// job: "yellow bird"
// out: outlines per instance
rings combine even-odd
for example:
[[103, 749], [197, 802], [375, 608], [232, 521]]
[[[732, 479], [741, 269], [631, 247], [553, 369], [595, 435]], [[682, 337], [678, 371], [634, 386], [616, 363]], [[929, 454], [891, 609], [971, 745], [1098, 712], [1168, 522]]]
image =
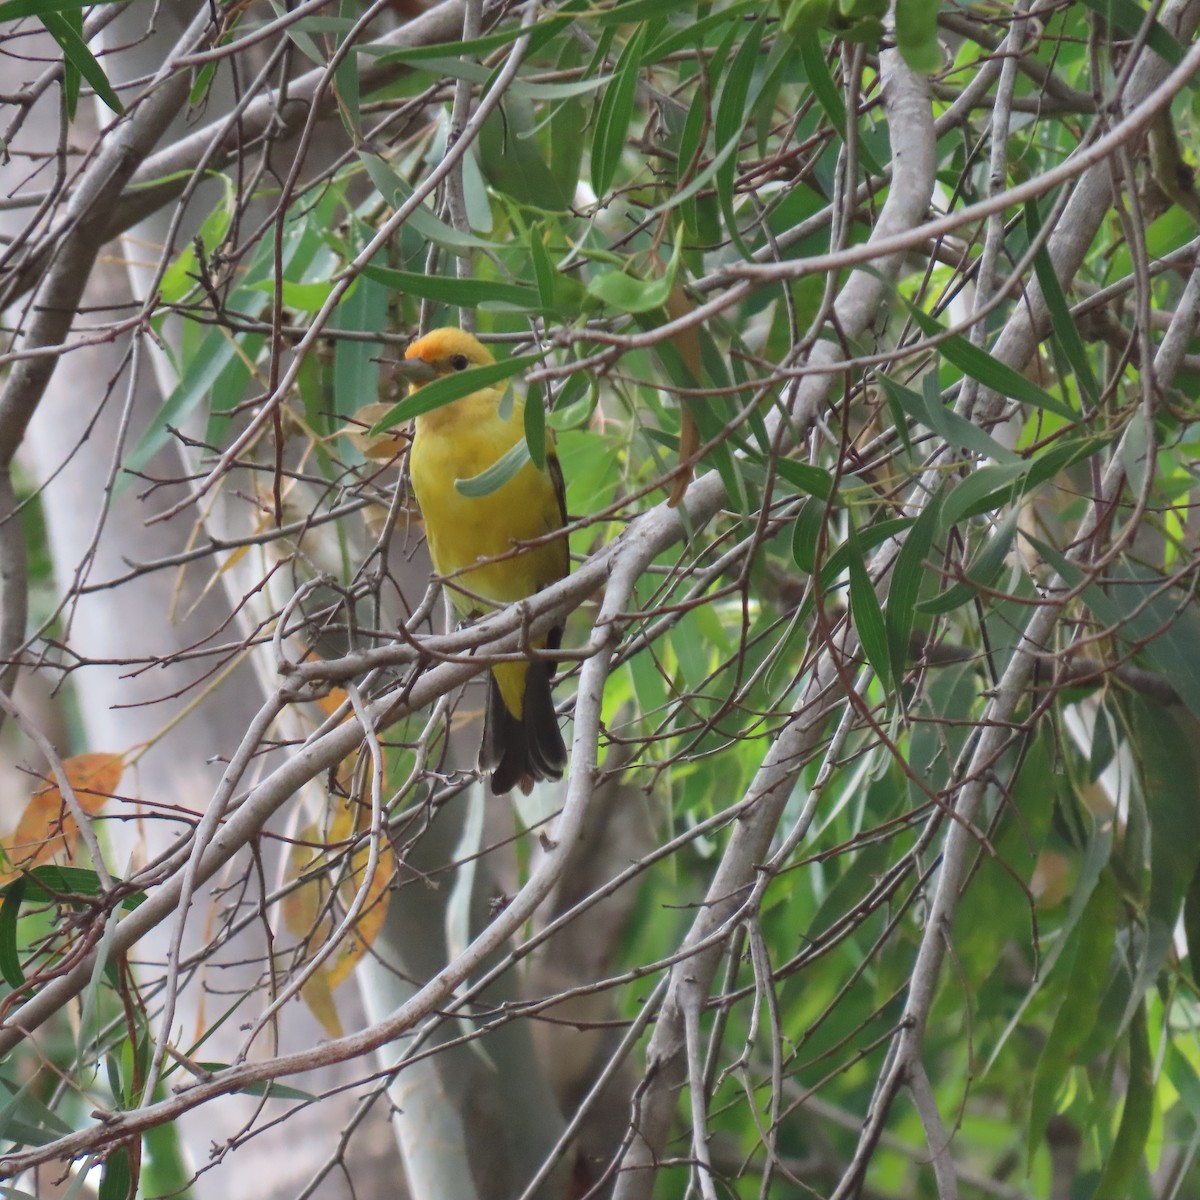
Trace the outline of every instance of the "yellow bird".
[[[564, 482], [550, 434], [546, 436], [546, 470], [528, 460], [505, 484], [486, 496], [472, 497], [461, 494], [455, 483], [481, 474], [524, 438], [524, 403], [516, 398], [506, 420], [499, 411], [505, 390], [488, 386], [417, 418], [408, 462], [413, 488], [421, 509], [434, 568], [445, 580], [456, 609], [469, 618], [530, 596], [567, 575], [570, 563], [566, 536], [546, 538], [566, 525]], [[479, 761], [480, 770], [491, 775], [491, 791], [499, 796], [518, 784], [527, 795], [535, 780], [560, 779], [568, 759], [551, 694], [552, 664], [546, 659], [496, 664], [491, 671]], [[427, 334], [409, 345], [400, 370], [414, 390], [434, 379], [494, 362], [493, 356], [476, 338], [456, 328], [441, 328]], [[558, 649], [562, 632], [559, 626], [533, 643], [536, 648]]]

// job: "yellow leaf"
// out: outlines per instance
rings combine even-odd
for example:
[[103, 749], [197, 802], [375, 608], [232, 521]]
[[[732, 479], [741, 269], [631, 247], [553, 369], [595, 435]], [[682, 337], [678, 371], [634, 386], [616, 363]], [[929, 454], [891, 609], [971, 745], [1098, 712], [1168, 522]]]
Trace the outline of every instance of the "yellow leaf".
[[373, 437], [368, 432], [391, 408], [395, 407], [394, 403], [370, 403], [356, 410], [348, 423], [334, 433], [334, 437], [345, 436], [364, 458], [387, 461], [396, 458], [405, 448], [409, 439], [407, 433], [400, 429], [387, 430]]
[[[369, 818], [369, 811], [360, 805], [336, 803], [327, 815], [327, 827], [323, 834], [314, 824], [303, 830], [289, 853], [289, 873], [295, 878], [309, 873], [313, 876], [283, 899], [282, 912], [286, 928], [314, 952], [332, 936], [338, 921], [338, 914], [348, 911], [364, 881], [371, 847], [362, 845], [340, 866], [314, 873], [314, 866], [330, 851], [346, 845], [359, 835]], [[303, 986], [300, 993], [323, 1028], [333, 1036], [340, 1027], [332, 995], [374, 943], [386, 915], [389, 884], [394, 876], [395, 862], [390, 843], [385, 839], [378, 855], [376, 869], [357, 920], [339, 944]], [[338, 905], [329, 904], [336, 870]]]
[[333, 987], [328, 978], [326, 970], [320, 970], [307, 980], [301, 990], [301, 995], [309, 1008], [330, 1038], [340, 1038], [343, 1034], [343, 1030], [332, 995]]
[[[285, 928], [299, 939], [313, 937], [321, 904], [321, 880], [319, 876], [290, 891], [282, 900], [281, 909]], [[288, 855], [288, 877], [297, 879], [308, 870], [321, 852], [312, 848], [320, 839], [320, 834], [315, 824], [309, 824], [298, 835], [297, 842], [290, 847]]]
[[216, 577], [231, 569], [244, 558], [250, 549], [250, 544], [245, 544], [234, 549], [228, 557], [218, 568], [216, 572]]
[[[387, 910], [388, 889], [395, 870], [395, 862], [390, 843], [385, 837], [380, 847], [374, 875], [366, 893], [362, 910], [344, 945], [335, 955], [331, 972], [331, 986], [335, 987], [344, 980], [373, 945], [382, 927]], [[353, 877], [342, 884], [341, 894], [344, 905], [350, 905], [364, 880], [370, 847], [365, 846], [353, 855]]]

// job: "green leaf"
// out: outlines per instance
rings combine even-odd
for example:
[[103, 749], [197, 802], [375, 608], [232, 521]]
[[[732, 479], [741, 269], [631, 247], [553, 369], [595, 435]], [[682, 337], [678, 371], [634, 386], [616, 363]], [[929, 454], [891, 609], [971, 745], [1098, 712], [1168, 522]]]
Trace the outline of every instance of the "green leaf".
[[600, 26], [613, 25], [627, 25], [634, 22], [649, 21], [654, 18], [663, 18], [678, 14], [680, 10], [679, 0], [627, 0], [597, 13], [597, 19]]
[[[1054, 942], [1044, 944], [1039, 970], [999, 1037], [995, 1039], [982, 1072], [985, 1076], [997, 1061], [1009, 1037], [1015, 1030], [1027, 1028], [1025, 1012], [1042, 990], [1043, 985], [1066, 950], [1075, 951], [1077, 944], [1072, 933], [1084, 919], [1095, 890], [1111, 859], [1114, 837], [1114, 825], [1107, 811], [1087, 813], [1090, 826], [1086, 832], [1085, 848], [1070, 896], [1067, 915], [1057, 928]], [[1049, 772], [1040, 769], [1036, 782], [1026, 786], [1045, 787]]]
[[[796, 37], [795, 43], [808, 80], [818, 104], [825, 113], [833, 128], [844, 138], [847, 125], [846, 112], [841, 93], [830, 72], [826, 62], [820, 37]], [[883, 174], [881, 167], [860, 139], [859, 159], [862, 165], [871, 175]]]
[[640, 70], [640, 63], [645, 27], [640, 27], [627, 43], [618, 60], [612, 82], [605, 91], [596, 114], [591, 153], [591, 182], [594, 193], [602, 200], [608, 192], [624, 149]]
[[848, 567], [852, 557], [857, 554], [860, 558], [881, 543], [908, 530], [913, 523], [913, 519], [905, 517], [880, 520], [856, 532], [853, 549], [849, 539], [837, 547], [824, 563], [819, 564], [819, 572], [823, 588], [828, 588]]
[[[936, 434], [954, 448], [991, 458], [1000, 463], [1017, 462], [1018, 456], [995, 440], [992, 436], [945, 405], [939, 397], [929, 397], [905, 386], [880, 371], [875, 374], [887, 394], [907, 415]], [[937, 384], [933, 375], [925, 377]]]
[[921, 584], [928, 574], [926, 563], [940, 522], [941, 492], [928, 498], [924, 508], [912, 526], [896, 558], [889, 587], [886, 614], [886, 635], [893, 680], [897, 686], [903, 678], [909, 655], [909, 646]]
[[1136, 970], [1128, 1017], [1141, 997], [1154, 984], [1172, 946], [1174, 934], [1200, 860], [1200, 839], [1197, 835], [1197, 814], [1200, 810], [1200, 791], [1197, 786], [1198, 760], [1194, 745], [1194, 721], [1190, 714], [1177, 714], [1137, 696], [1129, 697], [1130, 743], [1138, 763], [1138, 783], [1150, 829], [1150, 888], [1145, 910], [1145, 933]]
[[[663, 275], [657, 278], [643, 279], [618, 271], [605, 272], [588, 281], [587, 291], [610, 307], [622, 312], [633, 314], [652, 312], [663, 307], [674, 288], [680, 260], [682, 237], [677, 236], [673, 253]], [[681, 236], [684, 229], [680, 226], [676, 233]]]
[[[663, 111], [664, 126], [675, 148], [673, 167], [673, 193], [679, 194], [681, 186], [698, 163], [697, 156], [709, 133], [709, 115], [710, 99], [707, 87], [697, 87], [694, 91], [686, 115], [681, 119], [676, 107], [668, 106]], [[702, 244], [711, 244], [701, 231], [699, 210], [695, 200], [685, 195], [677, 201], [681, 217], [693, 241]], [[709, 71], [715, 70], [728, 47], [723, 43], [715, 52]], [[735, 27], [728, 32], [727, 41], [730, 46], [737, 31]], [[718, 229], [714, 236], [721, 236]]]
[[529, 386], [524, 405], [524, 432], [531, 459], [539, 471], [545, 471], [547, 462], [545, 423], [545, 410], [542, 398], [542, 389], [540, 384], [534, 384]]
[[[108, 1053], [103, 1056], [105, 1072], [110, 1091], [118, 1105], [128, 1104], [131, 1100], [121, 1082], [121, 1065], [116, 1054]], [[127, 1038], [124, 1044], [128, 1045]]]
[[1157, 20], [1150, 17], [1146, 10], [1132, 0], [1084, 0], [1085, 4], [1116, 29], [1126, 36], [1132, 38], [1137, 36], [1146, 28], [1146, 43], [1167, 63], [1174, 68], [1183, 60], [1183, 49], [1175, 37]]
[[[21, 903], [41, 903], [50, 902], [63, 895], [71, 896], [98, 897], [104, 892], [96, 872], [90, 869], [50, 864], [44, 864], [32, 868], [0, 888], [0, 895], [7, 900], [18, 888], [22, 891]], [[121, 906], [128, 911], [137, 908], [146, 898], [144, 892], [136, 892], [124, 898]], [[114, 877], [113, 884], [119, 887], [123, 881]]]
[[[215, 390], [225, 405], [241, 399], [250, 373], [245, 362], [254, 360], [265, 341], [261, 334], [234, 335], [218, 327], [210, 332], [182, 369], [180, 382], [124, 461], [126, 472], [140, 472], [171, 438], [170, 427], [178, 425]], [[284, 242], [283, 268], [286, 276], [302, 277], [322, 243], [319, 230], [337, 199], [331, 191], [327, 207], [325, 201], [299, 219], [289, 223]], [[254, 290], [254, 284], [271, 276], [276, 268], [272, 239], [265, 239], [246, 273], [243, 283], [230, 299], [229, 309], [254, 319], [265, 307], [265, 295]], [[209, 435], [219, 433], [222, 420], [209, 420]], [[132, 474], [125, 474], [119, 487], [127, 487]]]
[[1053, 478], [1060, 472], [1096, 454], [1110, 445], [1113, 438], [1107, 434], [1099, 436], [1063, 439], [1037, 454], [1031, 461], [1026, 490], [1030, 490]]
[[1133, 494], [1140, 495], [1144, 488], [1148, 474], [1155, 466], [1155, 449], [1153, 441], [1153, 430], [1149, 427], [1146, 412], [1139, 405], [1127, 423], [1119, 445], [1119, 455], [1125, 470], [1129, 488]]
[[1032, 1157], [1044, 1134], [1047, 1123], [1054, 1114], [1057, 1094], [1080, 1049], [1095, 1030], [1115, 944], [1119, 914], [1118, 892], [1110, 869], [1102, 873], [1072, 936], [1073, 950], [1070, 968], [1062, 990], [1063, 998], [1036, 1067], [1030, 1101], [1028, 1136], [1028, 1155]]
[[[263, 342], [261, 335], [250, 335], [240, 340], [219, 327], [208, 334], [183, 378], [160, 409], [153, 424], [143, 435], [123, 464], [128, 473], [137, 473], [144, 469], [169, 440], [171, 428], [176, 428], [211, 393], [227, 368], [243, 368], [237, 373], [245, 375], [243, 362], [238, 353], [239, 346], [246, 347], [248, 356], [253, 357]], [[263, 305], [262, 296], [255, 298], [253, 306], [240, 306], [240, 310], [256, 317]], [[227, 396], [231, 389], [226, 388], [221, 391]], [[254, 349], [252, 354], [248, 348], [252, 342]]]
[[[673, 193], [662, 203], [650, 211], [652, 216], [681, 206], [686, 216], [686, 205], [697, 193], [706, 188], [725, 162], [734, 154], [738, 147], [738, 140], [730, 140], [718, 151], [704, 169], [692, 178], [685, 187]], [[688, 219], [688, 228], [696, 228], [695, 223]]]
[[[351, 135], [357, 138], [361, 131], [360, 94], [357, 54], [352, 50], [345, 55], [336, 67], [334, 77], [334, 88], [346, 126]], [[342, 0], [340, 11], [343, 19], [351, 21], [359, 6], [356, 0]], [[339, 44], [344, 39], [339, 37]]]
[[[577, 99], [567, 98], [556, 104], [545, 128], [546, 142], [549, 148], [549, 169], [560, 195], [569, 203], [573, 202], [579, 183], [583, 154], [586, 142], [585, 133], [588, 116], [588, 107]], [[565, 38], [555, 67], [561, 72], [575, 71], [582, 62], [583, 50], [582, 43], [574, 38]]]
[[1176, 1090], [1185, 1110], [1195, 1123], [1200, 1118], [1200, 1077], [1195, 1068], [1174, 1042], [1167, 1042], [1163, 1058], [1163, 1073]]
[[826, 62], [821, 41], [815, 37], [798, 39], [797, 43], [808, 80], [818, 104], [825, 114], [831, 126], [841, 135], [846, 129], [846, 112], [841, 92], [834, 81]]
[[[110, 84], [103, 70], [70, 20], [59, 14], [43, 11], [39, 15], [45, 27], [63, 51], [64, 58], [91, 86], [102, 101], [115, 113], [122, 114], [124, 110], [122, 103]], [[0, 10], [0, 20], [6, 19]]]
[[668, 278], [642, 279], [620, 271], [610, 271], [599, 274], [587, 283], [587, 292], [609, 307], [619, 312], [638, 314], [660, 309], [669, 297], [674, 280]]
[[930, 76], [942, 68], [943, 62], [937, 31], [939, 0], [897, 0], [895, 10], [896, 45], [908, 65], [913, 71]]
[[957, 485], [944, 504], [942, 518], [943, 528], [949, 528], [963, 519], [996, 509], [1039, 487], [1070, 465], [1089, 457], [1108, 444], [1108, 437], [1065, 439], [1039, 453], [1035, 458], [987, 465], [977, 468]]
[[[193, 1174], [190, 1157], [185, 1151], [179, 1123], [167, 1121], [143, 1132], [143, 1154], [141, 1170], [141, 1182], [142, 1196], [158, 1199], [168, 1197], [172, 1200], [195, 1200], [195, 1195], [190, 1186]], [[154, 1094], [155, 1101], [166, 1094], [161, 1078]]]
[[204, 64], [196, 71], [192, 85], [189, 92], [188, 103], [189, 108], [196, 108], [204, 103], [208, 95], [212, 82], [215, 77], [217, 65], [217, 61], [211, 61]]
[[[784, 82], [795, 78], [795, 52], [789, 38], [777, 37], [772, 40], [761, 80], [755, 91], [755, 97], [748, 115], [748, 122], [753, 124], [757, 154], [764, 156], [771, 152], [773, 133]], [[787, 103], [786, 94], [781, 102]]]
[[410, 272], [375, 266], [368, 266], [363, 269], [363, 275], [401, 294], [432, 300], [462, 308], [474, 308], [486, 304], [519, 309], [523, 311], [537, 311], [540, 303], [539, 294], [526, 285], [472, 278], [463, 279], [449, 276]]
[[[283, 1084], [276, 1080], [255, 1081], [237, 1089], [233, 1094], [256, 1096], [269, 1096], [270, 1098], [312, 1102], [319, 1098], [314, 1094], [298, 1088]], [[217, 1061], [202, 1061], [196, 1065], [207, 1074], [215, 1075], [230, 1069], [231, 1064]]]
[[[1200, 613], [1177, 592], [1163, 589], [1164, 579], [1145, 569], [1117, 563], [1108, 571], [1107, 586], [1091, 585], [1084, 590], [1083, 599], [1103, 624], [1116, 627], [1118, 635], [1130, 645], [1142, 650], [1161, 674], [1171, 683], [1194, 716], [1200, 716]], [[1072, 586], [1083, 581], [1081, 572], [1070, 564], [1058, 551], [1029, 539]]]
[[129, 1145], [121, 1144], [111, 1151], [105, 1160], [98, 1191], [98, 1200], [131, 1200], [135, 1193], [136, 1183], [133, 1176]]
[[[63, 77], [63, 94], [68, 120], [74, 120], [77, 112], [78, 101], [82, 85], [82, 75], [73, 61], [64, 52]], [[83, 16], [81, 10], [72, 10], [52, 20], [61, 20], [77, 39], [81, 39], [83, 32]], [[50, 31], [52, 22], [47, 18], [43, 18], [43, 25]]]
[[945, 336], [945, 329], [938, 321], [915, 305], [909, 305], [914, 320], [928, 337], [942, 337], [937, 348], [941, 355], [965, 374], [1000, 394], [1055, 414], [1073, 423], [1079, 416], [1067, 405], [1034, 384], [1017, 371], [1003, 363], [981, 348], [973, 345], [960, 335]]
[[[508, 28], [470, 40], [405, 47], [373, 46], [368, 43], [358, 47], [358, 53], [373, 55], [379, 63], [422, 63], [454, 56], [466, 56], [483, 57], [512, 44], [525, 32], [518, 24]], [[578, 11], [582, 6], [578, 2], [561, 5], [558, 14], [542, 16], [531, 36], [527, 60], [538, 48], [551, 40], [575, 19], [570, 14]]]
[[510, 449], [487, 469], [472, 477], [455, 481], [456, 490], [462, 495], [471, 498], [481, 498], [492, 494], [511, 480], [531, 459], [530, 445], [523, 439], [514, 444]]
[[[492, 243], [466, 232], [458, 230], [439, 219], [423, 202], [416, 206], [406, 219], [406, 224], [423, 239], [452, 250], [465, 249], [493, 249]], [[401, 208], [413, 194], [413, 188], [379, 155], [359, 150], [359, 158], [376, 189], [396, 209]]]
[[736, 30], [746, 15], [761, 9], [761, 4], [756, 0], [741, 0], [740, 2], [693, 20], [694, 12], [688, 12], [688, 19], [681, 28], [672, 28], [659, 40], [651, 44], [643, 55], [643, 65], [648, 66], [660, 61], [680, 50], [707, 42], [710, 32], [727, 25]]
[[[748, 517], [754, 507], [743, 470], [741, 460], [732, 453], [728, 444], [721, 442], [711, 447], [703, 461], [714, 466], [721, 478], [731, 505], [735, 511], [744, 517]], [[697, 405], [689, 404], [689, 410], [695, 417]]]
[[943, 527], [949, 529], [960, 520], [988, 511], [1014, 499], [1021, 491], [1031, 463], [1018, 461], [1000, 464], [990, 464], [974, 470], [958, 483], [946, 498], [942, 512]]
[[[381, 343], [337, 339], [334, 352], [333, 375], [335, 410], [345, 416], [355, 412], [364, 405], [378, 401], [379, 357]], [[340, 330], [371, 333], [380, 331], [386, 326], [389, 298], [387, 289], [376, 280], [360, 278], [352, 295], [348, 294], [337, 307], [334, 324]]]
[[886, 687], [893, 682], [892, 663], [883, 613], [865, 563], [864, 553], [859, 546], [857, 538], [852, 532], [846, 543], [850, 578], [849, 589], [850, 607], [855, 627], [864, 652], [880, 681]]
[[1150, 1047], [1146, 1007], [1144, 1001], [1139, 1004], [1129, 1030], [1129, 1070], [1121, 1119], [1117, 1134], [1094, 1194], [1094, 1200], [1126, 1200], [1135, 1194], [1135, 1182], [1142, 1164], [1153, 1118], [1154, 1098], [1153, 1060]]
[[296, 1101], [311, 1103], [318, 1101], [320, 1097], [315, 1094], [293, 1086], [283, 1084], [276, 1080], [269, 1080], [250, 1083], [236, 1090], [236, 1094], [251, 1096], [258, 1096], [270, 1099]]
[[[282, 301], [285, 307], [298, 311], [309, 312], [318, 311], [328, 299], [334, 285], [334, 280], [301, 283], [284, 280], [281, 287]], [[250, 286], [255, 290], [273, 297], [275, 289], [275, 281], [263, 280]], [[344, 304], [358, 288], [359, 281], [356, 279], [343, 295], [341, 303]]]
[[[1074, 317], [1071, 315], [1064, 292], [1044, 243], [1036, 253], [1034, 259], [1035, 272], [1047, 306], [1056, 338], [1061, 345], [1072, 368], [1080, 390], [1092, 406], [1099, 402], [1100, 390]], [[1025, 219], [1031, 242], [1040, 234], [1041, 220], [1036, 201], [1030, 200], [1025, 207]]]
[[[507, 94], [525, 99], [547, 102], [559, 100], [570, 100], [605, 87], [614, 78], [610, 75], [600, 75], [571, 82], [549, 83], [526, 81], [520, 77], [511, 84]], [[582, 124], [586, 125], [586, 115]]]
[[216, 177], [223, 187], [221, 199], [203, 221], [195, 239], [186, 246], [163, 274], [160, 289], [163, 300], [171, 304], [181, 300], [197, 286], [196, 274], [198, 265], [195, 243], [197, 239], [207, 255], [222, 244], [231, 226], [235, 204], [233, 179], [219, 173]]
[[432, 411], [473, 392], [505, 380], [529, 367], [542, 361], [542, 355], [532, 354], [512, 357], [499, 362], [462, 371], [424, 385], [411, 395], [394, 406], [371, 428], [370, 434], [374, 436], [425, 413]]
[[794, 459], [779, 459], [775, 464], [776, 473], [799, 491], [827, 502], [835, 490], [835, 482], [831, 473], [824, 468]]
[[555, 175], [541, 155], [536, 134], [537, 123], [532, 101], [510, 94], [505, 99], [502, 111], [496, 110], [484, 124], [479, 140], [481, 166], [488, 181], [496, 190], [527, 206], [545, 210], [562, 211], [567, 209], [574, 195], [574, 189], [568, 193], [562, 190]]
[[11, 21], [30, 16], [42, 18], [49, 13], [57, 13], [79, 11], [85, 6], [89, 8], [105, 4], [124, 3], [128, 0], [4, 0], [0, 5], [0, 21]]
[[37, 1099], [35, 1089], [41, 1082], [41, 1072], [34, 1072], [19, 1089], [6, 1079], [2, 1082], [12, 1095], [0, 1106], [0, 1138], [7, 1142], [26, 1141], [34, 1145], [40, 1145], [55, 1139], [46, 1136], [45, 1130], [21, 1118], [32, 1107], [34, 1111], [46, 1111]]
[[816, 557], [827, 507], [823, 501], [810, 497], [802, 505], [794, 523], [791, 543], [792, 557], [798, 567], [807, 574], [812, 574], [816, 565]]
[[[72, 1133], [75, 1128], [38, 1098], [36, 1091], [39, 1082], [36, 1076], [32, 1076], [25, 1084], [20, 1085], [9, 1079], [0, 1077], [0, 1086], [8, 1092], [10, 1096], [20, 1099], [20, 1110], [28, 1121], [34, 1121], [36, 1125], [26, 1127], [38, 1130], [33, 1137], [16, 1134], [11, 1123], [7, 1127], [3, 1136], [12, 1135], [12, 1140], [28, 1141], [32, 1144], [41, 1144]], [[30, 1083], [35, 1084], [35, 1090], [30, 1090]]]
[[1007, 514], [988, 539], [983, 549], [965, 571], [965, 578], [956, 582], [944, 592], [917, 605], [917, 611], [934, 615], [947, 613], [970, 601], [979, 594], [977, 589], [990, 586], [1003, 567], [1014, 540], [1020, 511], [1014, 507]]
[[[718, 96], [714, 126], [714, 138], [718, 147], [739, 144], [746, 121], [748, 101], [751, 96], [751, 86], [758, 63], [766, 22], [765, 16], [754, 21], [730, 65]], [[734, 208], [734, 185], [737, 168], [737, 155], [732, 153], [725, 158], [716, 174], [715, 183], [727, 230], [744, 258], [750, 256], [742, 240]]]
[[554, 308], [557, 274], [551, 262], [544, 240], [543, 225], [539, 222], [535, 222], [529, 232], [529, 251], [536, 283], [538, 299], [543, 310], [550, 310]]
[[[1188, 949], [1189, 964], [1193, 980], [1200, 988], [1200, 868], [1198, 868], [1189, 884], [1184, 907], [1184, 928]], [[1200, 1122], [1200, 1108], [1195, 1114]]]
[[26, 888], [25, 877], [18, 877], [9, 886], [0, 905], [0, 973], [11, 988], [16, 989], [24, 985], [25, 979], [18, 950], [17, 937], [19, 912]]

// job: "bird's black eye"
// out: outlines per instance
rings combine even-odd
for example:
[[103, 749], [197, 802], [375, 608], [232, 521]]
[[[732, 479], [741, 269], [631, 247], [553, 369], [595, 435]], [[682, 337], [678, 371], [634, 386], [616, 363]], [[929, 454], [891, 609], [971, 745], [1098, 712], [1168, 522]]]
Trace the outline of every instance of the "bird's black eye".
[[450, 358], [450, 364], [455, 371], [461, 371], [467, 368], [470, 364], [468, 357], [463, 354], [456, 354]]

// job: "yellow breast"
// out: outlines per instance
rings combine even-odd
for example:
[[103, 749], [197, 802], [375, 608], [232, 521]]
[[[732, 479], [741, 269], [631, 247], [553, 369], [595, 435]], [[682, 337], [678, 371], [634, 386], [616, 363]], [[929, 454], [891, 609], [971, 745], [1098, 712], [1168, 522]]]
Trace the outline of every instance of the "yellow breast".
[[500, 419], [501, 391], [484, 389], [417, 419], [409, 463], [413, 487], [424, 518], [431, 556], [437, 573], [447, 578], [456, 607], [467, 616], [486, 607], [477, 600], [454, 590], [455, 583], [499, 606], [529, 596], [568, 573], [568, 555], [564, 538], [511, 555], [513, 548], [562, 527], [562, 514], [550, 474], [527, 462], [510, 480], [485, 497], [465, 497], [454, 484], [483, 473], [524, 437], [523, 407], [518, 400], [508, 420]]

